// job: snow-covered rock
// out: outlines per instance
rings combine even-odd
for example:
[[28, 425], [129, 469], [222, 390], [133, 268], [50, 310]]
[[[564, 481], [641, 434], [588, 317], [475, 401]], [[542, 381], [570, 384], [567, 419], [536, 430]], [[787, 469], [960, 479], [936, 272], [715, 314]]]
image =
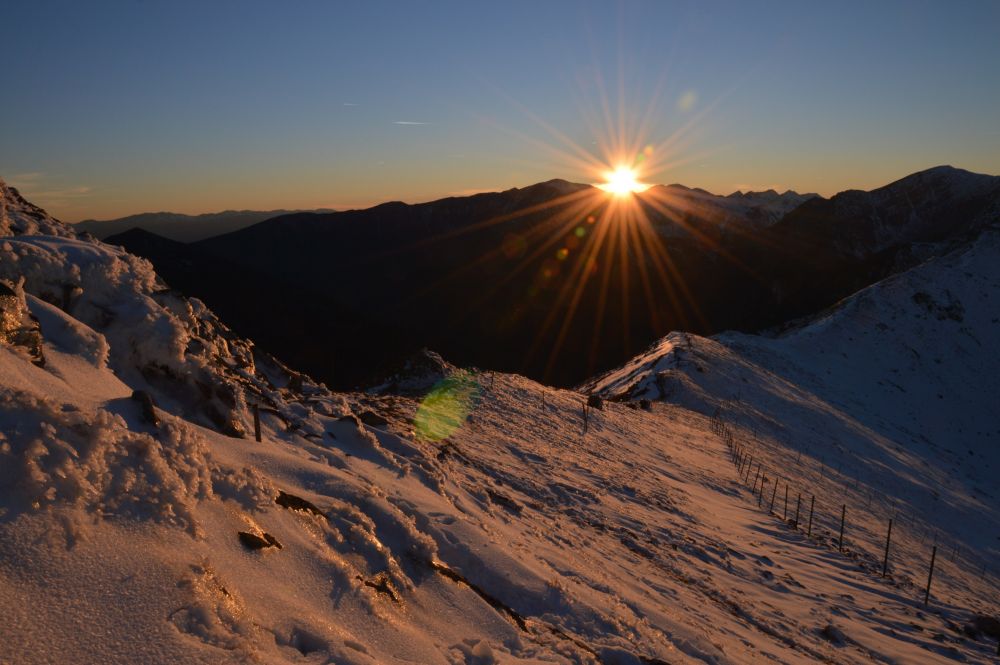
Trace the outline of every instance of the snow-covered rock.
[[[149, 262], [83, 234], [78, 236], [70, 226], [61, 223], [22, 199], [14, 189], [0, 185], [0, 219], [7, 232], [0, 242], [0, 280], [22, 282], [25, 292], [67, 315], [58, 326], [66, 325], [66, 317], [104, 337], [105, 342], [95, 341], [94, 360], [106, 355], [112, 371], [137, 390], [154, 386], [162, 395], [161, 404], [233, 436], [245, 436], [251, 421], [248, 402], [263, 402], [274, 408], [282, 408], [278, 386], [287, 387], [295, 374], [273, 359], [256, 353], [251, 342], [238, 337], [198, 300], [185, 298], [172, 291], [158, 278]], [[303, 389], [324, 391], [315, 384]], [[256, 363], [263, 362], [266, 368], [258, 372]]]
[[14, 284], [10, 284], [0, 281], [0, 343], [6, 344], [13, 347], [21, 347], [28, 353], [36, 364], [44, 365], [44, 358], [38, 321], [29, 310], [23, 286], [24, 279], [20, 279]]

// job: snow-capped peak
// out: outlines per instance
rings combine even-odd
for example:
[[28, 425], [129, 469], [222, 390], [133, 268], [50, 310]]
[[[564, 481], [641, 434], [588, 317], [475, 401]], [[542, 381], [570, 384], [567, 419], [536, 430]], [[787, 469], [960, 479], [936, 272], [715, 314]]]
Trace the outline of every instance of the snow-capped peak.
[[8, 184], [0, 177], [0, 236], [43, 234], [64, 237], [76, 236], [71, 227], [56, 220], [41, 208], [25, 200], [16, 188]]

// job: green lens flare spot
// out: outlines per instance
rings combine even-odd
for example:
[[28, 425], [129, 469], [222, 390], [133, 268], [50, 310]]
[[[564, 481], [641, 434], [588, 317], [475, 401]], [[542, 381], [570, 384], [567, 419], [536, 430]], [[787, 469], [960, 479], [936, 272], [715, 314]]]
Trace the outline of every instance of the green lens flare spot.
[[459, 430], [475, 407], [480, 395], [480, 386], [474, 375], [468, 372], [459, 372], [438, 382], [424, 398], [418, 408], [414, 420], [414, 430], [417, 437], [422, 440], [432, 442], [442, 441]]
[[586, 229], [581, 226], [582, 227], [577, 227], [574, 232], [577, 238], [583, 238], [586, 233]]

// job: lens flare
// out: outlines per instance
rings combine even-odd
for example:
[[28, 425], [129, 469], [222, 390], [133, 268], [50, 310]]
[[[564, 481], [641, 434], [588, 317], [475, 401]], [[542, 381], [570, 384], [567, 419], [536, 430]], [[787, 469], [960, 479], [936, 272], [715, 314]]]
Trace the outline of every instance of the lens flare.
[[461, 428], [478, 402], [480, 394], [480, 386], [474, 376], [467, 372], [458, 372], [438, 382], [424, 398], [418, 408], [414, 418], [414, 434], [421, 440], [431, 442], [439, 442], [449, 437]]
[[622, 196], [646, 191], [651, 185], [638, 182], [636, 170], [625, 167], [619, 167], [613, 171], [606, 173], [606, 182], [595, 184], [598, 188], [618, 196]]

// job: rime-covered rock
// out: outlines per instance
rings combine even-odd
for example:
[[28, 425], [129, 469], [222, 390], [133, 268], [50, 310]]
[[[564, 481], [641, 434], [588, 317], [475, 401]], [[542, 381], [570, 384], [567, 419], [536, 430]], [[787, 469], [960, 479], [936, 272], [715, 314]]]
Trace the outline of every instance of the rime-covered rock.
[[30, 312], [27, 305], [24, 292], [20, 282], [12, 286], [0, 280], [0, 343], [25, 348], [36, 365], [43, 366], [45, 362], [42, 347], [42, 337], [38, 321]]

